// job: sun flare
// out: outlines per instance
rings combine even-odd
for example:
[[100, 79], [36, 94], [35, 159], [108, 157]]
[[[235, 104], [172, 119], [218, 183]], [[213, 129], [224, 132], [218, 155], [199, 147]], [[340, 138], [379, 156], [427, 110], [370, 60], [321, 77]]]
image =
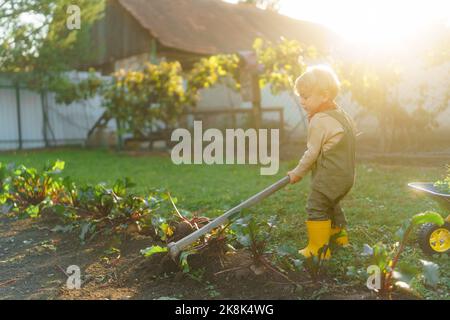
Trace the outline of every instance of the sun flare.
[[361, 45], [372, 47], [400, 46], [406, 41], [414, 40], [416, 34], [431, 24], [441, 22], [446, 23], [450, 22], [450, 2], [443, 0], [376, 0], [342, 0], [338, 1], [328, 0], [282, 0], [281, 13], [291, 16], [298, 19], [313, 21], [325, 25], [349, 41]]

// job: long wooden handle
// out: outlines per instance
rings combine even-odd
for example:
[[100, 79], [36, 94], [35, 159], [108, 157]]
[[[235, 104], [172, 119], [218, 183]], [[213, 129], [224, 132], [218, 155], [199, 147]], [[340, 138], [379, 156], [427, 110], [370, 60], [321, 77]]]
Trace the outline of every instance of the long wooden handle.
[[183, 249], [196, 241], [200, 237], [209, 232], [215, 228], [226, 223], [230, 220], [243, 209], [251, 206], [257, 203], [271, 195], [279, 190], [288, 184], [290, 180], [289, 176], [286, 176], [275, 183], [269, 186], [263, 190], [244, 201], [238, 205], [229, 210], [206, 225], [185, 237], [176, 242], [169, 243], [168, 247], [172, 258], [175, 259], [178, 255]]

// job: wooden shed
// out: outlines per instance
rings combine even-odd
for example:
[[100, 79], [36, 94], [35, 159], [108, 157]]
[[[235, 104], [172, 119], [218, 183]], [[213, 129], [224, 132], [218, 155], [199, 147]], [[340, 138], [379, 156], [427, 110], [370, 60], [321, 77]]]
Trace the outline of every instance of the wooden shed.
[[147, 61], [157, 61], [162, 58], [180, 61], [184, 68], [189, 68], [199, 57], [222, 53], [233, 53], [251, 49], [254, 39], [258, 37], [276, 42], [281, 37], [297, 40], [308, 45], [313, 45], [326, 51], [330, 42], [335, 37], [329, 30], [320, 25], [309, 22], [297, 20], [271, 11], [259, 9], [250, 5], [228, 3], [218, 0], [107, 0], [104, 16], [92, 28], [92, 48], [97, 53], [95, 59], [83, 67], [94, 67], [106, 74], [121, 68], [135, 68]]

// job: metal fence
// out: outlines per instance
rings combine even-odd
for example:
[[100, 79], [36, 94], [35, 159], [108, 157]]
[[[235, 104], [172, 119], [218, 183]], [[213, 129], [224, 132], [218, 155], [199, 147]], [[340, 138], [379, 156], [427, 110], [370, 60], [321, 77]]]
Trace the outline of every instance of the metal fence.
[[0, 150], [32, 149], [37, 148], [67, 145], [84, 145], [89, 131], [104, 111], [99, 97], [77, 103], [73, 103], [69, 105], [60, 105], [56, 103], [55, 94], [47, 91], [36, 92], [22, 86], [10, 83], [3, 77], [0, 82]]

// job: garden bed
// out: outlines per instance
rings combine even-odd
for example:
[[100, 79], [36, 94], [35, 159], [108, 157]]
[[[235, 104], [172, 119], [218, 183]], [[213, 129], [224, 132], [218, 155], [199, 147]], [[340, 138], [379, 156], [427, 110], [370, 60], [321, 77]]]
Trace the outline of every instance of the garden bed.
[[[139, 236], [125, 237], [118, 246], [108, 238], [99, 238], [86, 245], [81, 245], [76, 235], [62, 235], [51, 231], [51, 226], [28, 219], [24, 220], [2, 217], [0, 221], [0, 264], [2, 271], [0, 275], [0, 299], [162, 299], [167, 298], [190, 299], [298, 299], [306, 294], [317, 295], [318, 299], [323, 294], [320, 290], [329, 279], [324, 279], [314, 284], [307, 274], [297, 274], [295, 280], [303, 285], [301, 289], [295, 288], [283, 279], [267, 271], [258, 275], [250, 268], [252, 261], [249, 252], [241, 251], [228, 257], [222, 267], [217, 260], [211, 259], [202, 264], [205, 269], [201, 278], [185, 274], [169, 263], [161, 262], [164, 258], [156, 255], [146, 260], [138, 251], [152, 242], [150, 237]], [[339, 289], [333, 294], [327, 291], [324, 298], [331, 299], [351, 298], [366, 299], [375, 298], [365, 287], [348, 287], [344, 289]], [[82, 271], [82, 290], [67, 290], [66, 285], [67, 276], [65, 272], [68, 265], [79, 265]], [[118, 251], [110, 251], [113, 245]]]
[[[303, 222], [303, 206], [307, 195], [308, 179], [295, 186], [289, 186], [250, 210], [244, 215], [258, 217], [258, 230], [264, 230], [264, 225], [277, 215], [276, 226], [264, 254], [268, 261], [281, 262], [285, 272], [281, 274], [256, 264], [249, 246], [238, 246], [221, 257], [204, 255], [189, 255], [189, 273], [165, 258], [165, 253], [144, 258], [140, 251], [153, 245], [165, 246], [168, 239], [162, 241], [150, 233], [124, 229], [111, 233], [100, 232], [94, 238], [87, 237], [80, 242], [80, 229], [61, 231], [61, 220], [45, 214], [37, 219], [18, 219], [19, 213], [0, 216], [0, 299], [157, 299], [161, 298], [194, 299], [348, 299], [371, 299], [376, 297], [365, 286], [366, 277], [359, 272], [366, 269], [370, 261], [361, 255], [365, 244], [372, 245], [380, 241], [390, 244], [397, 229], [415, 214], [431, 209], [439, 210], [434, 203], [417, 195], [406, 187], [408, 181], [433, 181], [442, 176], [443, 167], [388, 166], [361, 162], [357, 169], [357, 182], [351, 194], [343, 202], [349, 222], [351, 247], [333, 252], [333, 257], [317, 278], [302, 266], [293, 271], [283, 265], [283, 257], [292, 256], [292, 251], [305, 246], [307, 238]], [[193, 213], [214, 217], [265, 187], [278, 178], [258, 176], [258, 166], [175, 166], [165, 157], [136, 157], [102, 151], [57, 150], [44, 152], [6, 154], [2, 162], [14, 162], [39, 167], [46, 160], [66, 159], [65, 173], [83, 183], [97, 183], [105, 180], [110, 186], [117, 179], [127, 176], [135, 177], [137, 184], [132, 190], [137, 194], [148, 194], [148, 186], [163, 186], [178, 198], [177, 205], [183, 213]], [[414, 235], [407, 243], [401, 260], [413, 266], [420, 259], [431, 260], [440, 266], [441, 279], [438, 286], [422, 288], [423, 298], [448, 299], [450, 263], [443, 257], [427, 257], [420, 250]], [[79, 265], [83, 282], [81, 290], [67, 290], [65, 284], [67, 279], [66, 270], [69, 265]], [[280, 170], [286, 170], [296, 163], [283, 162]], [[237, 226], [246, 224], [241, 221], [233, 224], [234, 232]], [[394, 298], [414, 298], [411, 296], [394, 296]], [[235, 180], [236, 175], [240, 177], [238, 185]]]

